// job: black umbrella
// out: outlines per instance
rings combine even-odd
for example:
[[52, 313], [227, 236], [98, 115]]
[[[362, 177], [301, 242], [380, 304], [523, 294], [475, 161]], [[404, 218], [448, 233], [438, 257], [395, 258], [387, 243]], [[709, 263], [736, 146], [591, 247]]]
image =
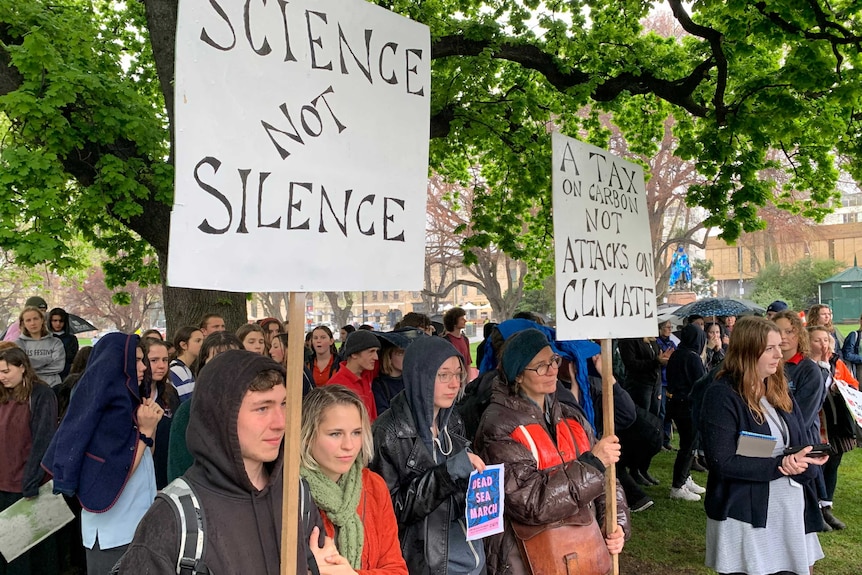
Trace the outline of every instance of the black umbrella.
[[764, 310], [757, 305], [730, 298], [707, 298], [682, 306], [671, 313], [678, 317], [685, 318], [694, 315], [699, 315], [704, 317], [713, 316], [736, 316], [755, 313], [763, 313]]
[[69, 329], [72, 334], [76, 334], [89, 331], [93, 331], [98, 329], [89, 322], [79, 316], [72, 314], [68, 314]]

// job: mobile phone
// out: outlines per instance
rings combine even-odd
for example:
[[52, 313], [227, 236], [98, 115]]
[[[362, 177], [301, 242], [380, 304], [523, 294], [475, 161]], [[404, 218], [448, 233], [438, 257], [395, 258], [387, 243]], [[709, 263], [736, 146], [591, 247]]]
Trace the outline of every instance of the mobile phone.
[[[834, 451], [830, 444], [827, 443], [823, 444], [816, 444], [812, 446], [812, 450], [806, 456], [815, 457], [834, 455]], [[802, 446], [797, 446], [785, 448], [784, 455], [790, 455], [800, 451], [808, 446], [804, 445]]]

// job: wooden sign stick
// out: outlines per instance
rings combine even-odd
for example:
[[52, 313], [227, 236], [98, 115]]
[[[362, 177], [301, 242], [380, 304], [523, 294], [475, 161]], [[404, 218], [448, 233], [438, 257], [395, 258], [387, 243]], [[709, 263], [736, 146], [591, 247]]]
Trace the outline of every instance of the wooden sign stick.
[[302, 575], [296, 573], [298, 539], [300, 440], [303, 379], [305, 324], [305, 307], [306, 293], [292, 291], [289, 295], [288, 324], [288, 347], [286, 352], [289, 359], [286, 377], [287, 387], [287, 398], [284, 444], [282, 531], [281, 536], [281, 575]]
[[[612, 339], [602, 339], [601, 344], [603, 431], [604, 436], [614, 435], [615, 431], [614, 420], [614, 403], [613, 388], [614, 380], [612, 360]], [[615, 464], [606, 469], [605, 475], [606, 483], [605, 489], [606, 499], [606, 512], [605, 516], [606, 524], [606, 533], [610, 534], [620, 528], [617, 524], [616, 477]], [[612, 555], [613, 575], [619, 575], [619, 555]]]

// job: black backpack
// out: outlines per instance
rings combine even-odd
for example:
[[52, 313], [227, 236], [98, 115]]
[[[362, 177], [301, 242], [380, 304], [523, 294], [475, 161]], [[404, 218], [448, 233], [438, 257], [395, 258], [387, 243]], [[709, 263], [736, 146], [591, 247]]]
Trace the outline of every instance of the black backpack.
[[194, 488], [180, 476], [166, 486], [157, 496], [170, 503], [176, 519], [180, 534], [178, 562], [176, 571], [177, 575], [209, 575], [209, 570], [202, 559], [206, 548], [206, 526], [205, 517]]
[[[176, 571], [177, 575], [210, 575], [210, 572], [202, 560], [206, 546], [206, 525], [203, 511], [200, 506], [198, 498], [192, 486], [179, 476], [156, 495], [171, 505], [179, 530], [179, 551]], [[110, 575], [119, 575], [122, 559], [110, 570]]]

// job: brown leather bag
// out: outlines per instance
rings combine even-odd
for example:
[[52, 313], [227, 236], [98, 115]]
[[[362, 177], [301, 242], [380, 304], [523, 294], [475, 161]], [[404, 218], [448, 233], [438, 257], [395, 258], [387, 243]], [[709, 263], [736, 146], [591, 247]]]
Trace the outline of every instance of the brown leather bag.
[[523, 560], [533, 575], [605, 575], [610, 572], [612, 565], [606, 542], [596, 521], [593, 517], [588, 525], [568, 525], [566, 520], [549, 525], [528, 525], [512, 521], [511, 524], [516, 537]]

